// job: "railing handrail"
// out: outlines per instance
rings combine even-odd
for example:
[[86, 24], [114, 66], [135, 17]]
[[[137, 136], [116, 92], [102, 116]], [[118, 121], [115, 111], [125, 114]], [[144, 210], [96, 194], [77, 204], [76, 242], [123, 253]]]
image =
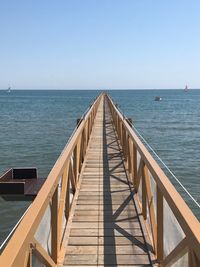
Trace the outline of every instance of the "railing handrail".
[[155, 160], [146, 148], [132, 128], [114, 104], [111, 98], [107, 95], [109, 101], [111, 105], [115, 112], [122, 122], [128, 134], [131, 138], [133, 142], [140, 154], [142, 158], [155, 180], [157, 184], [173, 213], [180, 225], [185, 234], [188, 241], [191, 247], [196, 253], [200, 260], [200, 224], [198, 220], [192, 212], [181, 196]]
[[[94, 107], [99, 106], [98, 105], [103, 94], [100, 94], [86, 114], [83, 121], [82, 121], [65, 149], [54, 165], [47, 178], [44, 184], [22, 220], [15, 231], [1, 255], [0, 258], [0, 266], [13, 266], [14, 263], [19, 261], [20, 258], [27, 249], [30, 244], [33, 237], [38, 227], [42, 217], [48, 205], [51, 201], [53, 195], [58, 185], [60, 176], [63, 172], [66, 163], [69, 159], [75, 147], [76, 147], [77, 141], [83, 130], [86, 122], [89, 117], [93, 111]], [[8, 265], [2, 265], [6, 263]]]

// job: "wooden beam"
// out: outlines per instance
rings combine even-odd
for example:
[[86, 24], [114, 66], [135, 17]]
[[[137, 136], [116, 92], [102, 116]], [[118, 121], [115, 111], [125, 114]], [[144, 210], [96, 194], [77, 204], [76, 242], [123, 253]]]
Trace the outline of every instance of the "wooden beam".
[[126, 131], [123, 124], [122, 125], [122, 145], [123, 151], [125, 162], [127, 162], [127, 140]]
[[199, 267], [199, 264], [198, 259], [194, 251], [190, 249], [188, 249], [188, 267]]
[[143, 166], [142, 179], [142, 212], [144, 220], [148, 219], [147, 218], [147, 195], [146, 188], [145, 177], [144, 172], [144, 168]]
[[167, 267], [172, 265], [178, 260], [186, 253], [187, 253], [187, 241], [185, 237], [170, 253], [168, 256], [167, 254], [167, 256], [162, 263], [162, 267]]
[[69, 216], [70, 210], [70, 186], [69, 179], [68, 179], [66, 187], [66, 191], [65, 202], [65, 217], [67, 221]]
[[52, 225], [51, 232], [51, 241], [52, 253], [52, 257], [55, 263], [57, 263], [58, 256], [60, 245], [59, 235], [58, 218], [58, 185], [57, 187], [52, 198], [51, 211], [51, 227]]
[[32, 249], [31, 248], [27, 250], [25, 254], [25, 259], [24, 260], [23, 267], [32, 267]]
[[137, 193], [137, 183], [138, 179], [137, 172], [137, 151], [135, 146], [133, 142], [133, 177], [134, 181], [133, 179], [134, 187], [134, 188]]
[[75, 193], [76, 189], [76, 182], [74, 172], [74, 170], [72, 166], [72, 161], [70, 158], [69, 167], [69, 180], [70, 178], [73, 193]]
[[81, 136], [80, 136], [77, 142], [76, 149], [76, 181], [77, 181], [79, 176], [80, 170], [80, 159], [81, 145]]
[[143, 173], [144, 169], [143, 171], [144, 167], [144, 163], [142, 159], [141, 157], [138, 170], [137, 172], [136, 170], [137, 176], [136, 175], [137, 179], [135, 183], [136, 184], [135, 187], [136, 192], [137, 192], [139, 187], [141, 176], [142, 178]]
[[58, 266], [56, 264], [46, 251], [34, 237], [33, 244], [33, 249], [34, 247], [33, 251], [39, 259], [41, 262], [42, 263], [46, 265], [46, 267], [54, 267]]
[[132, 143], [130, 137], [128, 136], [127, 148], [128, 162], [127, 160], [128, 164], [128, 169], [129, 175], [131, 179], [132, 182], [132, 162], [133, 158], [132, 155], [133, 157], [132, 152]]

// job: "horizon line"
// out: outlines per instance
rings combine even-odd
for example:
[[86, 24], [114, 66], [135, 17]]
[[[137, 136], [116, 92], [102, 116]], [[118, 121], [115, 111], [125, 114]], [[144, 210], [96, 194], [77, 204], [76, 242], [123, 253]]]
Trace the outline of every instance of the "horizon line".
[[[116, 88], [118, 89], [114, 88], [95, 88], [91, 89], [85, 88], [70, 88], [72, 89], [66, 88], [56, 88], [58, 89], [52, 88], [31, 88], [27, 89], [17, 88], [11, 88], [11, 91], [24, 91], [33, 90], [38, 91], [43, 90], [66, 91], [80, 90], [87, 91], [103, 91], [120, 90], [154, 90], [184, 90], [184, 88]], [[189, 88], [189, 92], [191, 90], [200, 90], [200, 88]], [[9, 88], [0, 88], [0, 91], [5, 91]]]

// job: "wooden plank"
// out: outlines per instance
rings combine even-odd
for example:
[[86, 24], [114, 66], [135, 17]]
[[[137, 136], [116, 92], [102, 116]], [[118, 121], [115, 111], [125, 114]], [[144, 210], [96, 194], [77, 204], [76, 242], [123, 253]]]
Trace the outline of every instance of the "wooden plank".
[[69, 266], [69, 264], [77, 265], [79, 266], [83, 264], [87, 264], [89, 265], [96, 264], [98, 260], [98, 266], [101, 265], [107, 266], [107, 265], [111, 266], [109, 265], [117, 266], [115, 265], [117, 264], [113, 265], [116, 261], [120, 266], [120, 264], [129, 266], [139, 264], [140, 266], [144, 266], [148, 264], [149, 264], [149, 260], [148, 255], [137, 255], [139, 254], [133, 255], [108, 255], [108, 257], [107, 257], [104, 255], [95, 255], [89, 254], [91, 255], [80, 255], [77, 254], [73, 255], [66, 255], [64, 263], [65, 265]]
[[[112, 209], [112, 213], [109, 211], [111, 210], [98, 210], [92, 209], [94, 210], [75, 210], [75, 216], [104, 216], [102, 215], [106, 216], [110, 216], [112, 214], [113, 216], [115, 213]], [[120, 219], [126, 216], [132, 216], [130, 217], [137, 216], [137, 214], [134, 208], [135, 207], [131, 207], [134, 209], [130, 210], [121, 210], [119, 215], [117, 215], [117, 218]]]
[[64, 262], [64, 265], [69, 266], [70, 264], [73, 265], [79, 265], [77, 266], [84, 265], [90, 265], [97, 264], [98, 259], [97, 254], [83, 255], [70, 255], [66, 254]]
[[[106, 211], [109, 210], [110, 212], [110, 207], [109, 205], [103, 206], [105, 205], [77, 205], [76, 208], [76, 210], [96, 210], [98, 209], [102, 211]], [[114, 205], [113, 203], [112, 207], [112, 211], [114, 212], [118, 210], [119, 208], [122, 211], [127, 210], [131, 212], [131, 211], [135, 211], [134, 207], [132, 202], [125, 205], [122, 207], [122, 205]]]
[[140, 228], [140, 226], [139, 221], [133, 221], [129, 222], [115, 222], [117, 223], [108, 222], [102, 223], [104, 222], [73, 222], [72, 224], [72, 228], [80, 229], [89, 228], [93, 229], [94, 228], [102, 228], [106, 229], [106, 228], [110, 229], [114, 229], [117, 225], [118, 226], [122, 228], [130, 228], [128, 229]]
[[105, 245], [107, 246], [92, 246], [88, 245], [90, 246], [68, 246], [66, 250], [66, 254], [108, 254], [108, 255], [115, 254], [122, 254], [126, 255], [137, 254], [146, 254], [145, 247], [143, 250], [141, 247], [133, 245], [125, 245], [111, 246]]
[[126, 228], [122, 229], [125, 231], [120, 232], [116, 229], [112, 229], [112, 231], [102, 228], [96, 228], [90, 229], [92, 228], [76, 229], [71, 228], [70, 235], [72, 237], [76, 237], [83, 236], [81, 237], [87, 236], [91, 237], [94, 236], [98, 237], [105, 236], [113, 236], [111, 237], [120, 236], [129, 237], [130, 235], [135, 236], [143, 236], [143, 234], [140, 227], [136, 228], [131, 228], [133, 229]]
[[149, 263], [149, 258], [147, 254], [143, 255], [145, 254], [139, 255], [141, 254], [125, 255], [127, 254], [123, 255], [118, 254], [114, 255], [108, 255], [106, 258], [106, 255], [99, 255], [98, 262], [100, 264], [104, 264], [104, 266], [113, 265], [111, 264], [116, 263], [116, 265], [120, 265], [120, 264], [129, 266], [130, 265], [135, 265], [140, 264], [138, 265], [143, 266], [149, 264], [149, 266], [151, 266]]
[[123, 236], [118, 236], [112, 237], [108, 236], [100, 237], [82, 237], [78, 236], [80, 237], [70, 237], [68, 245], [79, 245], [77, 246], [84, 245], [82, 246], [90, 245], [103, 245], [101, 246], [108, 245], [112, 246], [123, 245], [134, 245], [139, 247], [143, 247], [144, 250], [146, 248], [143, 236], [129, 236], [128, 238]]
[[104, 215], [88, 216], [74, 216], [73, 221], [74, 222], [113, 222], [118, 223], [119, 221], [130, 222], [138, 221], [138, 216], [136, 215], [129, 215], [121, 216], [116, 218], [114, 217], [116, 216], [112, 215], [112, 211], [110, 214], [106, 216], [103, 214]]

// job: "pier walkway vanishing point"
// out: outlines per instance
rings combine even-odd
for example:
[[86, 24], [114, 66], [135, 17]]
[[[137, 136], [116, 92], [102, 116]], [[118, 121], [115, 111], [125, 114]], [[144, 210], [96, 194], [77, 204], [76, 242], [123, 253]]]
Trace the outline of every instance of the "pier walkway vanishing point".
[[200, 223], [137, 136], [131, 126], [129, 121], [121, 114], [107, 94], [101, 94], [83, 117], [41, 189], [4, 249], [0, 256], [0, 266], [4, 267], [67, 266], [78, 266], [82, 267], [91, 266], [174, 266], [200, 266]]

